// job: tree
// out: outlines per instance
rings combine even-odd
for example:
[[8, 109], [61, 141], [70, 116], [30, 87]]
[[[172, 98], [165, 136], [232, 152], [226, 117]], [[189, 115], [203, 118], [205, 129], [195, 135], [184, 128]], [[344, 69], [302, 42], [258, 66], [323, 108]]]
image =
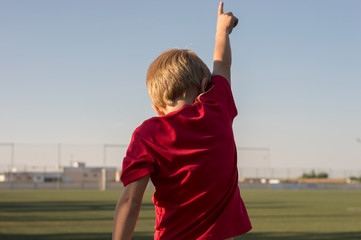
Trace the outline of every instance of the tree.
[[311, 170], [311, 172], [309, 173], [303, 173], [302, 177], [300, 177], [306, 179], [317, 178], [328, 178], [328, 174], [325, 172], [321, 172], [317, 174], [316, 174], [315, 170]]

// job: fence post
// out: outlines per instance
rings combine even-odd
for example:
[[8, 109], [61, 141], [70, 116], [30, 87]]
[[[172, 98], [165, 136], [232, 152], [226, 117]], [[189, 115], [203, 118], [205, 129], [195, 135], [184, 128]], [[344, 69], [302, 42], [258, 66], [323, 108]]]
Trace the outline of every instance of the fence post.
[[101, 190], [104, 191], [106, 190], [106, 168], [102, 168], [102, 179]]

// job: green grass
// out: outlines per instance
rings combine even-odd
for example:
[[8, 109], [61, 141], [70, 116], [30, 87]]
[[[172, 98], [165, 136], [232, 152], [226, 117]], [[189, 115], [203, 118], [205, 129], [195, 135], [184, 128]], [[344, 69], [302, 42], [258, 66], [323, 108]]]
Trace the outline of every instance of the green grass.
[[241, 192], [246, 204], [254, 229], [250, 233], [238, 239], [273, 239], [278, 240], [291, 239], [302, 240], [307, 239], [318, 240], [325, 239], [329, 240], [338, 239], [346, 240], [361, 239], [361, 191], [323, 190], [314, 191], [298, 190], [249, 190]]
[[[72, 239], [76, 240], [95, 239], [99, 240], [111, 238], [113, 216], [116, 202], [121, 192], [112, 190], [103, 192], [93, 190], [89, 191], [63, 190], [1, 190], [0, 195], [0, 240], [22, 240], [26, 239], [45, 240], [55, 240]], [[258, 239], [283, 240], [289, 239], [334, 240], [338, 239], [346, 240], [361, 239], [361, 191], [320, 190], [316, 191], [292, 190], [242, 190], [241, 192], [250, 216], [254, 228], [250, 233], [235, 239], [248, 240]], [[151, 202], [152, 192], [146, 191], [141, 211], [133, 239], [139, 240], [152, 239], [154, 223], [154, 208]]]

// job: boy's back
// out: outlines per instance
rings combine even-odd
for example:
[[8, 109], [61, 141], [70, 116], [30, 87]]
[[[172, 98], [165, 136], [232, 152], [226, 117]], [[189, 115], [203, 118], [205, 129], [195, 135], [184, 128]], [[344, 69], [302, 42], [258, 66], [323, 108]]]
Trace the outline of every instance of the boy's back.
[[244, 233], [250, 230], [251, 226], [238, 189], [237, 159], [232, 127], [233, 120], [237, 113], [229, 84], [222, 76], [214, 76], [209, 90], [200, 96], [193, 105], [186, 105], [178, 111], [170, 113], [164, 116], [152, 118], [146, 121], [134, 132], [131, 144], [123, 163], [122, 180], [125, 185], [149, 174], [156, 190], [153, 199], [157, 214], [155, 239], [217, 239], [223, 239]]

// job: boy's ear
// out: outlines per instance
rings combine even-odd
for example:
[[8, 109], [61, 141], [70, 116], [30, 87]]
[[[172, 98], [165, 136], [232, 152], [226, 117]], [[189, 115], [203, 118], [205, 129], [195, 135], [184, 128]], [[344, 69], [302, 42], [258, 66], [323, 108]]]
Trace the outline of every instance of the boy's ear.
[[158, 107], [153, 104], [152, 103], [152, 107], [159, 116], [164, 116], [165, 114], [164, 110], [163, 109]]
[[201, 84], [201, 93], [205, 92], [207, 88], [208, 84], [208, 77], [207, 79], [206, 77], [202, 79]]

